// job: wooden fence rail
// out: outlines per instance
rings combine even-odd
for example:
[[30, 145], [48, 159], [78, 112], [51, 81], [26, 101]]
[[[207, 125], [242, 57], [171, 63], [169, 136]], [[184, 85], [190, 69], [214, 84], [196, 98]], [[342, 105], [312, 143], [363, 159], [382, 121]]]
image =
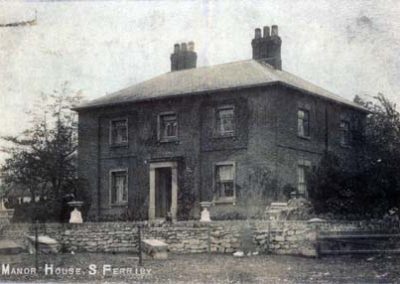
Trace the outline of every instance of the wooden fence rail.
[[379, 232], [317, 232], [317, 253], [319, 256], [328, 255], [351, 254], [396, 254], [400, 253], [400, 234], [395, 233], [391, 234]]

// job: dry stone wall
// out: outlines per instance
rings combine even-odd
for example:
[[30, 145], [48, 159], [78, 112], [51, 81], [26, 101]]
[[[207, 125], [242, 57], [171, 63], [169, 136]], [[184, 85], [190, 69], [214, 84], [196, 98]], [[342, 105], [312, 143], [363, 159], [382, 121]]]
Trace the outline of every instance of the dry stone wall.
[[[54, 223], [38, 225], [38, 232], [49, 236], [60, 242], [64, 251], [85, 252], [138, 252], [138, 225], [141, 225], [142, 238], [162, 240], [168, 244], [169, 251], [176, 253], [206, 253], [210, 247], [211, 252], [222, 253], [232, 253], [244, 247], [244, 233], [247, 229], [250, 235], [252, 245], [250, 251], [262, 253], [285, 254], [316, 256], [316, 240], [319, 230], [332, 232], [370, 230], [380, 231], [388, 230], [388, 227], [378, 223], [365, 222], [327, 222], [316, 224], [309, 223], [305, 221], [257, 221], [214, 221], [208, 224], [195, 221], [179, 222], [171, 225], [127, 222], [108, 222], [73, 224], [62, 224]], [[8, 225], [3, 231], [3, 238], [13, 239], [23, 245], [25, 235], [34, 235], [35, 225], [18, 223]]]

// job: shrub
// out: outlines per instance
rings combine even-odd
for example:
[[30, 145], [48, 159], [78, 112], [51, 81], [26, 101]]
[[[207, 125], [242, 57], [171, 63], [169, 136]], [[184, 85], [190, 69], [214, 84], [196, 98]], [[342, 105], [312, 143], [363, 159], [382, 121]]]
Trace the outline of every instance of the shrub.
[[42, 201], [28, 203], [16, 204], [14, 207], [15, 211], [11, 222], [34, 222], [37, 220], [40, 222], [58, 222], [63, 221], [63, 206], [69, 206], [67, 205], [63, 205], [62, 201], [50, 200], [40, 200]]
[[238, 201], [237, 206], [242, 208], [242, 213], [248, 218], [262, 218], [266, 207], [271, 201], [277, 201], [279, 193], [278, 190], [277, 181], [272, 173], [269, 168], [260, 165], [249, 169], [249, 174], [242, 187], [238, 186]]

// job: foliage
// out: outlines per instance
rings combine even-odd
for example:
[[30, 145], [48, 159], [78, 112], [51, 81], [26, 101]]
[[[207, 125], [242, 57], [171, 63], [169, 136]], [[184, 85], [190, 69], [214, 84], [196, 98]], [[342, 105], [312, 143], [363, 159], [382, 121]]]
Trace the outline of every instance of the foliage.
[[380, 93], [373, 102], [367, 102], [358, 97], [354, 98], [356, 102], [362, 105], [370, 111], [364, 126], [363, 145], [355, 148], [358, 152], [358, 169], [352, 171], [346, 170], [349, 166], [332, 153], [325, 153], [320, 162], [319, 167], [312, 172], [309, 178], [309, 196], [317, 213], [332, 213], [336, 215], [351, 216], [350, 218], [372, 217], [382, 217], [392, 208], [398, 206], [400, 199], [400, 115], [396, 109], [396, 105], [392, 103]]
[[[76, 179], [76, 168], [77, 132], [77, 118], [75, 113], [70, 109], [79, 103], [82, 97], [80, 92], [74, 93], [69, 90], [68, 83], [64, 83], [59, 91], [55, 90], [50, 94], [43, 94], [32, 110], [26, 114], [31, 117], [30, 127], [24, 131], [21, 135], [15, 136], [1, 137], [11, 145], [6, 151], [9, 155], [1, 169], [4, 175], [4, 181], [9, 194], [16, 188], [20, 189], [25, 196], [28, 192], [32, 200], [36, 200], [36, 197], [47, 197], [46, 203], [63, 203], [63, 199], [66, 194], [79, 194], [83, 198], [88, 199], [83, 192], [83, 181]], [[38, 208], [44, 205], [34, 202], [26, 208], [31, 206]], [[55, 206], [49, 206], [48, 216], [52, 215]]]
[[269, 168], [261, 166], [255, 166], [249, 169], [249, 174], [247, 179], [244, 183], [242, 188], [239, 187], [238, 194], [238, 206], [244, 208], [246, 218], [261, 218], [263, 215], [267, 204], [278, 199], [277, 181], [276, 180]]
[[344, 213], [349, 206], [348, 204], [350, 196], [343, 186], [344, 186], [345, 175], [347, 174], [343, 169], [339, 159], [334, 153], [326, 152], [322, 158], [318, 167], [312, 171], [308, 177], [308, 194], [317, 213], [333, 212], [336, 213]]
[[178, 207], [177, 218], [180, 220], [187, 220], [193, 218], [192, 213], [191, 215], [195, 202], [195, 198], [194, 194], [187, 189], [183, 188], [178, 194], [178, 202], [179, 206]]
[[287, 220], [307, 220], [311, 219], [314, 215], [314, 209], [310, 201], [306, 199], [303, 197], [299, 197], [297, 198], [293, 198], [289, 199], [287, 203], [288, 205], [288, 209], [286, 217]]
[[286, 199], [287, 200], [289, 200], [292, 196], [293, 192], [296, 195], [298, 195], [298, 189], [296, 188], [291, 184], [285, 184], [282, 189], [282, 192]]
[[62, 203], [58, 200], [50, 199], [52, 200], [41, 200], [37, 202], [24, 203], [18, 204], [18, 203], [14, 205], [14, 214], [11, 222], [33, 222], [37, 220], [40, 222], [57, 222], [64, 219], [63, 212], [63, 208]]
[[382, 205], [381, 212], [399, 205], [400, 199], [400, 114], [396, 109], [396, 105], [390, 101], [381, 94], [375, 97], [376, 103], [366, 102], [356, 97], [356, 101], [368, 108], [371, 112], [366, 121], [365, 142], [365, 147], [360, 160], [362, 179], [366, 182], [365, 186], [367, 191], [374, 194], [369, 200], [379, 198]]
[[244, 220], [248, 219], [249, 214], [248, 209], [242, 206], [235, 206], [218, 204], [218, 205], [212, 207], [210, 210], [211, 219], [216, 221], [225, 220]]

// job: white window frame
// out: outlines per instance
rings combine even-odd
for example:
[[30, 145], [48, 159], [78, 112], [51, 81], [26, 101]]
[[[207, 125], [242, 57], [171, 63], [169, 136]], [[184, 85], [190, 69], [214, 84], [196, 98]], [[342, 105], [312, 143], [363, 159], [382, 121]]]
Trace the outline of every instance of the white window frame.
[[[214, 118], [214, 132], [215, 136], [224, 137], [228, 137], [235, 136], [236, 130], [236, 125], [235, 116], [236, 110], [234, 105], [224, 105], [220, 106], [215, 109]], [[233, 113], [232, 122], [233, 129], [234, 130], [221, 132], [219, 114], [220, 111], [224, 111], [222, 110], [232, 110]]]
[[[310, 138], [311, 134], [310, 120], [311, 114], [310, 110], [303, 107], [299, 107], [297, 110], [297, 133], [298, 137], [305, 138]], [[301, 112], [303, 112], [305, 115], [307, 112], [308, 117], [307, 124], [307, 129], [304, 128], [304, 118], [302, 119], [303, 127], [303, 132], [305, 133], [300, 133], [299, 130], [299, 119], [300, 121], [299, 114]], [[305, 132], [308, 132], [306, 135]]]
[[[110, 120], [109, 127], [109, 145], [113, 147], [123, 146], [127, 146], [129, 142], [129, 121], [127, 117], [121, 117], [119, 118], [114, 118]], [[125, 120], [126, 126], [126, 135], [127, 139], [125, 142], [119, 143], [114, 143], [113, 134], [113, 123], [117, 121], [123, 121], [121, 120]]]
[[[339, 127], [340, 129], [340, 145], [344, 147], [350, 147], [352, 143], [352, 138], [351, 125], [349, 120], [347, 119], [342, 119], [344, 118], [340, 119]], [[348, 127], [346, 131], [342, 124], [342, 123], [346, 123]], [[347, 139], [348, 139], [348, 141], [344, 141]], [[346, 136], [347, 134], [347, 138]]]
[[[311, 169], [311, 162], [307, 160], [303, 159], [300, 159], [298, 162], [296, 172], [297, 170], [297, 190], [298, 194], [302, 195], [305, 197], [309, 196], [308, 195], [308, 185], [306, 179], [306, 170], [310, 171]], [[304, 176], [304, 183], [300, 184], [300, 177], [299, 172], [300, 168], [305, 169], [303, 174]], [[304, 192], [301, 192], [300, 189], [301, 186], [304, 186]]]
[[[163, 112], [157, 115], [157, 140], [161, 142], [166, 142], [175, 141], [179, 140], [179, 129], [178, 114], [175, 112], [172, 111], [168, 112]], [[176, 130], [176, 136], [169, 136], [163, 137], [162, 134], [163, 129], [161, 129], [162, 127], [163, 117], [165, 116], [169, 116], [171, 115], [175, 115], [176, 119], [176, 125], [177, 123]]]
[[[126, 205], [128, 204], [129, 196], [129, 175], [128, 168], [120, 168], [116, 169], [113, 169], [109, 171], [109, 203], [110, 207], [115, 206], [121, 206]], [[112, 203], [113, 180], [113, 174], [117, 173], [121, 173], [119, 172], [124, 172], [126, 176], [126, 189], [127, 193], [126, 196], [126, 200], [116, 200], [116, 202], [114, 203]]]
[[[214, 163], [213, 168], [213, 187], [214, 197], [213, 199], [214, 203], [232, 203], [234, 206], [236, 202], [236, 162], [232, 161], [223, 161], [225, 162], [220, 162]], [[233, 185], [233, 196], [229, 197], [220, 197], [219, 194], [217, 186], [217, 167], [219, 167], [220, 166], [232, 166], [233, 168], [233, 181], [232, 179]]]

